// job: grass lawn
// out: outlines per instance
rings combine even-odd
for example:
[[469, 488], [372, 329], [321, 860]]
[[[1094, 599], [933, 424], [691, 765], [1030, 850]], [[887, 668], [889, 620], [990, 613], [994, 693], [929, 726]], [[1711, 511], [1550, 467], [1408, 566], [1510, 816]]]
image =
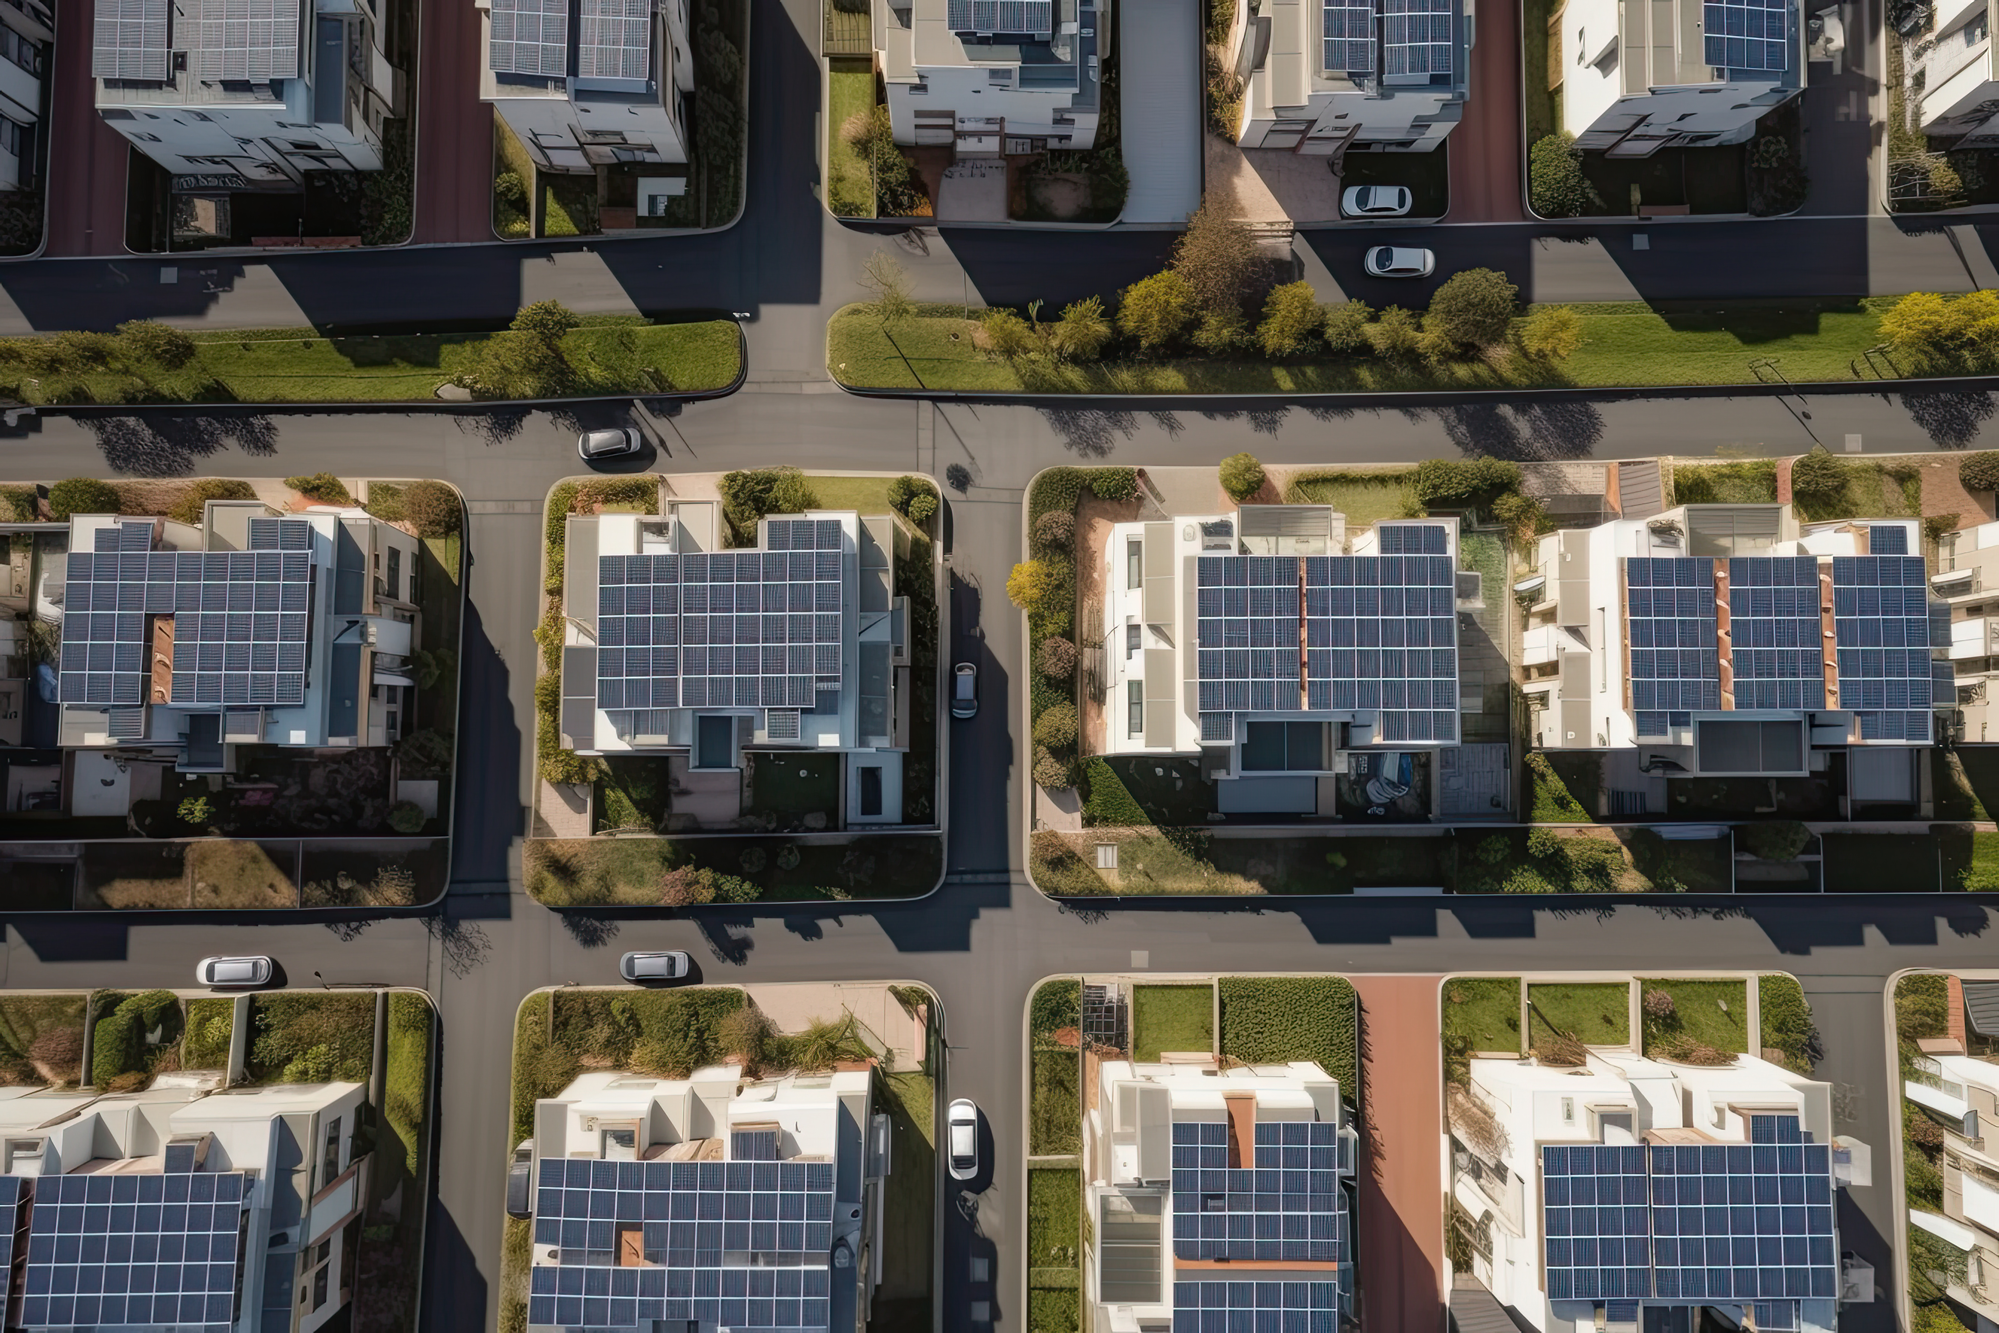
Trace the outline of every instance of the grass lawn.
[[1444, 981], [1441, 993], [1441, 1033], [1447, 1048], [1461, 1048], [1466, 1055], [1476, 1052], [1520, 1052], [1522, 1048], [1520, 1024], [1520, 979], [1516, 977], [1496, 978], [1453, 977]]
[[1134, 986], [1131, 1023], [1135, 1060], [1141, 1062], [1157, 1061], [1162, 1052], [1213, 1052], [1213, 986]]
[[1525, 127], [1525, 146], [1530, 147], [1540, 139], [1560, 130], [1559, 91], [1548, 88], [1551, 58], [1559, 58], [1559, 32], [1552, 39], [1548, 32], [1548, 21], [1554, 5], [1548, 0], [1521, 0], [1520, 14], [1522, 50], [1523, 103]]
[[[389, 995], [384, 1070], [384, 1124], [377, 1141], [376, 1168], [370, 1179], [369, 1198], [358, 1255], [357, 1310], [366, 1313], [365, 1327], [413, 1329], [421, 1253], [427, 1213], [430, 1097], [434, 1031], [433, 1011], [425, 995], [404, 992]], [[401, 1203], [395, 1214], [388, 1211], [392, 1199]]]
[[1796, 501], [1799, 517], [1814, 522], [1860, 517], [1922, 517], [1922, 481], [1920, 469], [1912, 465], [1863, 462], [1842, 460], [1847, 480], [1845, 494], [1831, 501]]
[[1080, 1053], [1074, 1050], [1041, 1049], [1031, 1052], [1030, 1092], [1029, 1154], [1038, 1156], [1076, 1153], [1081, 1150]]
[[1645, 1054], [1655, 1054], [1655, 1045], [1665, 1038], [1684, 1037], [1725, 1052], [1748, 1053], [1752, 1048], [1747, 1026], [1747, 983], [1737, 980], [1639, 979], [1641, 997], [1652, 992], [1663, 992], [1671, 997], [1674, 1003], [1672, 1015], [1657, 1019], [1642, 1009]]
[[1651, 889], [1670, 892], [1731, 893], [1734, 887], [1734, 867], [1730, 837], [1685, 841], [1665, 839], [1652, 830], [1640, 828], [1623, 833], [1620, 838], [1629, 853], [1634, 867]]
[[917, 316], [887, 331], [867, 306], [849, 306], [834, 316], [828, 329], [828, 366], [833, 378], [850, 387], [1046, 393], [1202, 394], [1415, 391], [1452, 388], [1585, 387], [1755, 383], [1751, 360], [1775, 358], [1791, 383], [1850, 380], [1849, 362], [1879, 342], [1879, 310], [1887, 301], [1737, 305], [1719, 314], [1659, 312], [1639, 302], [1578, 305], [1584, 344], [1568, 361], [1549, 365], [1514, 356], [1496, 364], [1482, 360], [1441, 366], [1350, 357], [1286, 362], [1194, 359], [1057, 364], [1041, 360], [1002, 361], [976, 349], [971, 334], [974, 325], [957, 306], [924, 305]]
[[890, 1117], [892, 1171], [885, 1186], [882, 1282], [875, 1299], [893, 1302], [918, 1301], [927, 1315], [931, 1288], [936, 1156], [934, 1136], [934, 1086], [930, 1078], [918, 1070], [884, 1075], [880, 1106]]
[[1975, 892], [1999, 891], [1999, 833], [1972, 830], [1968, 828], [1935, 826], [1934, 834], [1938, 842], [1944, 885], [1947, 889]]
[[1523, 770], [1527, 790], [1527, 819], [1533, 823], [1572, 823], [1593, 822], [1596, 817], [1598, 795], [1602, 786], [1602, 756], [1594, 752], [1553, 750], [1529, 752]]
[[290, 842], [264, 844], [246, 841], [202, 840], [189, 845], [186, 863], [193, 907], [242, 909], [295, 907], [299, 904], [296, 880], [297, 844]]
[[1221, 1018], [1220, 1054], [1252, 1064], [1279, 1064], [1301, 1059], [1315, 1062], [1340, 1082], [1343, 1095], [1349, 1102], [1357, 1101], [1357, 1005], [1353, 985], [1342, 977], [1224, 977], [1217, 980]]
[[668, 765], [664, 758], [645, 756], [610, 756], [604, 761], [607, 772], [594, 783], [593, 811], [596, 831], [611, 829], [641, 829], [656, 831], [662, 828], [669, 810]]
[[840, 805], [839, 784], [844, 767], [839, 754], [785, 753], [762, 752], [752, 755], [753, 795], [747, 810], [752, 813], [772, 813], [781, 816], [796, 816], [817, 812], [826, 814], [830, 828]]
[[1827, 833], [1822, 835], [1822, 867], [1825, 891], [1866, 893], [1935, 892], [1939, 890], [1940, 847], [1936, 838], [1926, 835], [1871, 833], [1867, 834]]
[[1581, 983], [1577, 984], [1538, 984], [1528, 986], [1529, 1043], [1546, 1034], [1549, 1028], [1571, 1035], [1586, 1045], [1623, 1045], [1630, 1041], [1628, 1004], [1629, 988], [1626, 984]]
[[746, 876], [760, 886], [762, 901], [810, 901], [912, 897], [933, 889], [943, 860], [940, 837], [923, 834], [869, 834], [846, 844], [793, 843], [801, 858], [795, 867], [779, 868], [776, 855], [784, 840], [768, 837], [706, 837], [682, 841], [661, 838], [537, 839], [525, 844], [524, 877], [528, 892], [546, 906], [660, 905], [660, 876], [675, 863], [702, 866], [733, 875], [744, 875], [741, 855], [753, 846], [766, 851], [766, 868]]
[[81, 910], [110, 909], [133, 910], [187, 908], [189, 901], [185, 863], [189, 843], [169, 842], [92, 842], [83, 844], [81, 877], [76, 906]]
[[1286, 502], [1329, 505], [1346, 516], [1349, 526], [1361, 527], [1382, 520], [1422, 514], [1424, 507], [1414, 492], [1413, 471], [1389, 472], [1351, 472], [1315, 470], [1300, 473], [1292, 478], [1285, 495]]
[[849, 120], [875, 106], [875, 76], [870, 63], [836, 57], [830, 63], [828, 91], [828, 182], [826, 197], [829, 206], [836, 200], [865, 201], [867, 206], [844, 216], [875, 217], [875, 192], [868, 167], [842, 132]]
[[1027, 1260], [1030, 1271], [1030, 1285], [1074, 1286], [1073, 1276], [1065, 1282], [1057, 1276], [1065, 1270], [1072, 1272], [1078, 1268], [1080, 1253], [1082, 1190], [1080, 1170], [1069, 1168], [1032, 1168], [1028, 1176]]
[[[1986, 820], [1990, 818], [1984, 796], [1990, 794], [1999, 799], [1999, 792], [1994, 789], [1996, 757], [1977, 753], [1985, 747], [1974, 746], [1948, 751], [1933, 748], [1930, 752], [1930, 763], [1937, 817], [1946, 820]], [[1980, 777], [1976, 783], [1972, 778], [1974, 768]]]
[[834, 510], [851, 509], [863, 514], [884, 514], [892, 511], [887, 492], [890, 477], [852, 477], [807, 474], [805, 480], [819, 501], [819, 507]]
[[1671, 504], [1716, 503], [1741, 504], [1775, 503], [1777, 494], [1777, 466], [1775, 461], [1758, 459], [1716, 464], [1689, 465], [1675, 462], [1671, 467]]

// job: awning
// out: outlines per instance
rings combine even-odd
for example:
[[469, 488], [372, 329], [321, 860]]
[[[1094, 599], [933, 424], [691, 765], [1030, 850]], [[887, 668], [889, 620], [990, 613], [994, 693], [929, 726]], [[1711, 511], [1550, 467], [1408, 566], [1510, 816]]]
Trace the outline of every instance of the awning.
[[1967, 1017], [1973, 1030], [1982, 1036], [1999, 1037], [1999, 981], [1962, 981], [1962, 986]]
[[416, 687], [416, 682], [411, 678], [391, 672], [382, 670], [375, 670], [372, 675], [372, 683], [379, 685], [396, 685], [410, 687]]

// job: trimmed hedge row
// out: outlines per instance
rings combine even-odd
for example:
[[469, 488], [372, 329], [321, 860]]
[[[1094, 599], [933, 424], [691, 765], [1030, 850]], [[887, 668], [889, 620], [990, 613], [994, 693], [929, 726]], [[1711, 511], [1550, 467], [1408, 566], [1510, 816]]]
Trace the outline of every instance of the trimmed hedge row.
[[1794, 1071], [1809, 1075], [1824, 1055], [1822, 1040], [1813, 1020], [1809, 1004], [1798, 981], [1788, 974], [1764, 974], [1758, 980], [1761, 1046], [1783, 1052], [1786, 1062]]
[[1357, 995], [1351, 983], [1340, 977], [1223, 977], [1218, 979], [1221, 1016], [1221, 1054], [1252, 1064], [1281, 1063], [1296, 1060], [1312, 1060], [1339, 1081], [1342, 1098], [1350, 1104], [1359, 1104]]

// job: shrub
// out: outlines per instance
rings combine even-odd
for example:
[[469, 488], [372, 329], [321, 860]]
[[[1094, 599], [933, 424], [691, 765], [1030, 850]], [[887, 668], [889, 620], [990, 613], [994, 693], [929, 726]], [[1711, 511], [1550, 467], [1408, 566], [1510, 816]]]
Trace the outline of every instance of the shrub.
[[759, 1011], [748, 1004], [724, 1017], [716, 1028], [716, 1041], [722, 1053], [741, 1057], [748, 1068], [753, 1069], [760, 1065], [771, 1030], [770, 1021]]
[[169, 507], [165, 516], [176, 521], [198, 526], [203, 520], [206, 503], [211, 500], [251, 500], [257, 498], [254, 489], [246, 482], [234, 479], [204, 478], [189, 483], [183, 495]]
[[919, 527], [927, 527], [938, 511], [939, 502], [935, 494], [925, 493], [912, 498], [906, 515], [912, 523]]
[[1118, 327], [1125, 334], [1136, 339], [1142, 352], [1154, 352], [1176, 340], [1198, 314], [1194, 291], [1180, 274], [1168, 271], [1153, 275], [1125, 288], [1120, 298], [1117, 314]]
[[1489, 347], [1506, 341], [1518, 300], [1518, 287], [1497, 270], [1482, 267], [1456, 272], [1435, 291], [1423, 318], [1423, 329], [1436, 333], [1449, 342], [1462, 347]]
[[130, 361], [153, 364], [171, 370], [180, 369], [196, 358], [198, 349], [194, 341], [186, 332], [158, 322], [136, 320], [123, 322], [116, 328], [120, 347]]
[[1981, 451], [1968, 454], [1962, 457], [1959, 464], [1959, 475], [1961, 483], [1967, 490], [1994, 491], [1999, 489], [1999, 451]]
[[1078, 651], [1075, 645], [1066, 639], [1052, 636], [1043, 640], [1037, 651], [1036, 662], [1037, 669], [1041, 675], [1051, 681], [1064, 682], [1072, 679], [1078, 663]]
[[1538, 306], [1530, 312], [1521, 330], [1520, 345], [1528, 355], [1541, 360], [1563, 360], [1573, 355], [1582, 345], [1582, 323], [1580, 315], [1569, 306]]
[[758, 846], [752, 846], [743, 850], [739, 857], [739, 863], [745, 875], [753, 875], [763, 872], [767, 865], [767, 856], [763, 848]]
[[1685, 1064], [1710, 1067], [1721, 1067], [1732, 1065], [1736, 1058], [1734, 1053], [1722, 1050], [1684, 1034], [1670, 1034], [1657, 1043], [1655, 1050], [1659, 1057]]
[[420, 834], [428, 818], [416, 803], [408, 801], [398, 801], [391, 808], [387, 816], [387, 822], [394, 831], [409, 836]]
[[62, 522], [77, 514], [117, 514], [120, 510], [120, 496], [116, 488], [104, 481], [94, 478], [74, 478], [56, 482], [49, 490], [48, 505], [53, 520]]
[[1053, 510], [1041, 515], [1033, 524], [1033, 538], [1038, 546], [1055, 550], [1067, 554], [1073, 546], [1075, 523], [1074, 515], [1068, 511]]
[[1822, 1042], [1801, 987], [1795, 978], [1782, 973], [1762, 975], [1758, 980], [1758, 991], [1762, 1047], [1782, 1051], [1791, 1067], [1797, 1071], [1809, 1075], [1824, 1055]]
[[1035, 330], [1015, 312], [1004, 308], [994, 307], [984, 311], [980, 318], [980, 326], [989, 350], [1003, 359], [1011, 360], [1034, 353], [1039, 349], [1039, 339]]
[[1791, 820], [1779, 820], [1748, 824], [1737, 829], [1736, 836], [1743, 849], [1765, 861], [1786, 862], [1794, 860], [1803, 850], [1810, 838], [1809, 830], [1803, 823]]
[[1411, 482], [1417, 498], [1429, 507], [1470, 507], [1490, 502], [1500, 494], [1518, 489], [1522, 475], [1518, 464], [1491, 456], [1467, 460], [1428, 459], [1418, 463]]
[[1014, 605], [1030, 613], [1047, 609], [1064, 595], [1067, 589], [1055, 563], [1044, 558], [1015, 564], [1006, 584], [1007, 595]]
[[1052, 1045], [1053, 1034], [1064, 1027], [1080, 1027], [1081, 983], [1073, 978], [1045, 981], [1030, 996], [1029, 1030], [1034, 1044], [1039, 1047]]
[[1037, 746], [1032, 767], [1032, 777], [1037, 786], [1059, 790], [1075, 786], [1075, 774], [1073, 762], [1057, 756], [1044, 746]]
[[345, 485], [337, 476], [326, 471], [310, 475], [290, 477], [284, 481], [287, 486], [307, 498], [329, 504], [352, 505], [352, 497]]
[[1507, 528], [1510, 536], [1516, 542], [1527, 541], [1542, 531], [1548, 520], [1544, 507], [1534, 498], [1518, 492], [1507, 492], [1496, 497], [1489, 506], [1492, 518]]
[[1553, 857], [1561, 854], [1563, 838], [1553, 830], [1545, 827], [1535, 827], [1529, 833], [1526, 846], [1529, 855], [1538, 859]]
[[1085, 824], [1095, 826], [1134, 827], [1149, 826], [1152, 822], [1114, 770], [1102, 758], [1091, 758], [1086, 762], [1085, 773], [1088, 795], [1083, 811]]
[[1576, 146], [1574, 136], [1563, 132], [1546, 136], [1535, 143], [1530, 150], [1528, 173], [1530, 205], [1535, 213], [1548, 218], [1574, 217], [1587, 213], [1600, 202], [1594, 187], [1582, 173], [1582, 151]]
[[1333, 305], [1325, 308], [1321, 335], [1329, 351], [1338, 354], [1361, 354], [1371, 350], [1367, 331], [1372, 314], [1371, 308], [1363, 301], [1350, 300], [1341, 304]]
[[1136, 469], [1128, 467], [1099, 467], [1087, 470], [1087, 478], [1090, 488], [1099, 499], [1114, 503], [1137, 499]]
[[455, 674], [456, 668], [456, 653], [447, 647], [434, 650], [417, 649], [412, 658], [414, 676], [420, 689], [429, 689], [435, 686], [439, 680]]
[[1187, 228], [1176, 241], [1170, 271], [1186, 283], [1199, 309], [1212, 314], [1233, 313], [1239, 316], [1253, 298], [1267, 268], [1247, 224], [1233, 216], [1233, 199], [1226, 196], [1204, 196], [1200, 208], [1189, 218]]
[[462, 528], [463, 510], [458, 493], [445, 483], [429, 480], [420, 480], [409, 484], [403, 497], [408, 520], [419, 536], [434, 538], [458, 534]]
[[714, 872], [689, 866], [679, 866], [666, 871], [662, 874], [660, 883], [662, 904], [669, 907], [680, 907], [712, 903], [715, 893]]
[[406, 734], [395, 748], [400, 773], [418, 780], [440, 778], [448, 774], [455, 756], [455, 743], [451, 733], [425, 728]]
[[1298, 281], [1275, 287], [1266, 298], [1263, 316], [1257, 335], [1262, 351], [1268, 357], [1284, 357], [1298, 355], [1310, 350], [1314, 337], [1325, 322], [1310, 282]]
[[1257, 459], [1246, 451], [1224, 458], [1219, 466], [1219, 479], [1223, 488], [1231, 497], [1240, 502], [1255, 494], [1263, 487], [1266, 477], [1264, 470]]
[[1674, 998], [1671, 993], [1660, 989], [1649, 988], [1642, 991], [1641, 1008], [1647, 1017], [1658, 1020], [1670, 1019], [1675, 1015], [1676, 1009]]
[[1420, 327], [1416, 316], [1404, 308], [1391, 306], [1383, 310], [1375, 321], [1366, 326], [1365, 334], [1369, 347], [1375, 355], [1390, 359], [1407, 359], [1416, 353], [1420, 344]]
[[1050, 337], [1055, 353], [1066, 359], [1078, 361], [1095, 361], [1112, 335], [1112, 328], [1104, 312], [1103, 301], [1098, 297], [1092, 296], [1066, 306]]
[[892, 479], [886, 486], [887, 499], [891, 508], [898, 513], [907, 515], [912, 501], [918, 496], [932, 493], [933, 488], [926, 478], [905, 474]]
[[1078, 717], [1075, 707], [1068, 703], [1061, 703], [1047, 709], [1033, 724], [1033, 737], [1035, 742], [1053, 751], [1068, 750], [1076, 745], [1078, 734]]
[[206, 827], [211, 823], [215, 815], [214, 804], [205, 796], [194, 796], [183, 799], [178, 805], [177, 815], [184, 823], [196, 827]]
[[1231, 308], [1208, 311], [1202, 314], [1192, 336], [1192, 341], [1198, 350], [1210, 356], [1224, 356], [1249, 344], [1252, 332], [1240, 311]]
[[1794, 461], [1791, 472], [1791, 486], [1793, 497], [1799, 501], [1828, 503], [1839, 500], [1847, 491], [1849, 469], [1845, 461], [1820, 448]]
[[1344, 1100], [1357, 1101], [1357, 1003], [1352, 983], [1337, 977], [1223, 977], [1216, 980], [1220, 1013], [1220, 1052], [1229, 1058], [1256, 1065], [1309, 1059], [1337, 1079]]
[[751, 545], [756, 542], [758, 521], [770, 514], [799, 513], [819, 506], [818, 498], [797, 467], [786, 467], [726, 472], [717, 484], [723, 503], [723, 513], [730, 527], [734, 544]]
[[0, 486], [0, 514], [16, 522], [35, 522], [40, 520], [40, 503], [36, 489], [32, 486]]

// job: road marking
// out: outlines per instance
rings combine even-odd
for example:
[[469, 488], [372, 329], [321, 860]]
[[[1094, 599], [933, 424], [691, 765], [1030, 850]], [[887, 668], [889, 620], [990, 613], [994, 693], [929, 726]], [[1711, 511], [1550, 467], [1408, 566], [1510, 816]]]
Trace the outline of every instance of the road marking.
[[1132, 950], [1130, 967], [1135, 970], [1142, 969], [1149, 969], [1149, 950]]
[[1862, 435], [1857, 433], [1849, 433], [1844, 435], [1844, 448], [1846, 453], [1858, 453], [1863, 451]]

